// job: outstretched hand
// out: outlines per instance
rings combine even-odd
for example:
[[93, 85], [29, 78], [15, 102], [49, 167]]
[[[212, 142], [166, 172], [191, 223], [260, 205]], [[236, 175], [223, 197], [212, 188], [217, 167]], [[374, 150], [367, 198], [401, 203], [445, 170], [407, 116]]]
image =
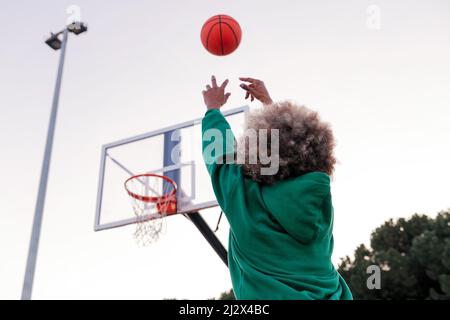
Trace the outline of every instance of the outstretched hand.
[[264, 104], [272, 104], [273, 102], [267, 90], [263, 81], [257, 79], [249, 78], [245, 78], [241, 77], [243, 78], [238, 78], [242, 81], [250, 83], [251, 84], [245, 84], [243, 83], [239, 86], [246, 91], [246, 94], [245, 99], [251, 98], [251, 101], [254, 101], [255, 98], [260, 101]]
[[225, 89], [228, 83], [228, 79], [223, 82], [221, 86], [218, 86], [215, 76], [212, 76], [211, 81], [211, 85], [207, 85], [206, 88], [203, 92], [204, 101], [206, 105], [208, 110], [213, 109], [220, 109], [227, 101], [231, 93], [225, 93]]

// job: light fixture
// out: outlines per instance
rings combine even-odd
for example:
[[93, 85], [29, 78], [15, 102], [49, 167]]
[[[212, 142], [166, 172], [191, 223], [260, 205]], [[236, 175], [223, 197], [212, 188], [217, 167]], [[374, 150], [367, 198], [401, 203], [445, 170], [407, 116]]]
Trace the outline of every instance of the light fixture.
[[87, 25], [81, 22], [74, 22], [67, 26], [67, 28], [68, 30], [76, 35], [78, 35], [82, 33], [87, 31]]
[[52, 32], [50, 38], [49, 38], [44, 42], [48, 45], [53, 49], [55, 50], [59, 50], [61, 48], [62, 42], [58, 37], [59, 34], [54, 34]]

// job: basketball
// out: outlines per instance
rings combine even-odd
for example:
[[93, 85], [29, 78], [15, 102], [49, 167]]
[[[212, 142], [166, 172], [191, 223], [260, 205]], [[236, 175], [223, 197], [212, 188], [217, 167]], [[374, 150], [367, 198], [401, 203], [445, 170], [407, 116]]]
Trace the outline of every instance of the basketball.
[[241, 41], [242, 32], [239, 23], [233, 18], [227, 15], [216, 15], [207, 20], [204, 24], [201, 31], [201, 41], [206, 50], [212, 54], [219, 56], [229, 55], [237, 49]]

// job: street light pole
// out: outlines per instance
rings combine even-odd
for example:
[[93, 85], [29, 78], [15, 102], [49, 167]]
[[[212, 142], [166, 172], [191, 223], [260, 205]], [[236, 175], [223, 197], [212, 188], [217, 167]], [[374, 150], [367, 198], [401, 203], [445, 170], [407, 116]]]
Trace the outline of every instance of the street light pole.
[[[69, 31], [73, 32], [67, 26], [61, 33], [63, 35], [58, 47], [54, 47], [47, 42], [54, 50], [61, 49], [60, 57], [54, 93], [45, 149], [41, 172], [39, 187], [36, 203], [31, 236], [29, 246], [26, 269], [24, 279], [21, 300], [30, 300], [32, 293], [39, 243], [42, 223], [44, 206], [51, 158], [56, 122], [63, 70], [68, 34]], [[52, 39], [58, 41], [57, 35], [52, 35]]]

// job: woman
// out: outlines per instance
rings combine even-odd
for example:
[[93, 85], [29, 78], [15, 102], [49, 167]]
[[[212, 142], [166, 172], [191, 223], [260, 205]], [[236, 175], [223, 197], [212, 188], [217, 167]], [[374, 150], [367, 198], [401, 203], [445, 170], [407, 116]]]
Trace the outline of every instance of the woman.
[[[328, 124], [321, 121], [316, 112], [290, 102], [273, 103], [263, 82], [252, 78], [239, 78], [246, 83], [240, 86], [246, 91], [246, 98], [257, 99], [265, 105], [262, 109], [249, 113], [246, 128], [258, 132], [271, 132], [268, 142], [270, 146], [261, 145], [260, 137], [256, 144], [242, 138], [239, 150], [234, 150], [234, 141], [229, 124], [220, 111], [230, 95], [225, 90], [228, 79], [219, 87], [213, 75], [212, 82], [203, 93], [205, 103], [208, 109], [202, 122], [204, 158], [217, 200], [230, 223], [229, 246], [229, 267], [235, 295], [239, 299], [353, 299], [348, 286], [332, 265], [331, 258], [333, 247], [333, 210], [330, 189], [330, 179], [336, 161], [333, 154], [334, 142], [332, 132]], [[261, 148], [271, 151], [274, 144], [278, 144], [277, 154], [269, 154], [278, 164], [278, 168], [270, 174], [264, 173], [269, 164], [261, 160]], [[224, 143], [209, 154], [211, 142], [217, 143], [217, 136], [212, 142], [210, 130], [221, 133]], [[242, 163], [236, 163], [235, 154], [245, 153], [239, 158], [246, 160]], [[255, 161], [248, 161], [252, 156], [256, 153]]]

